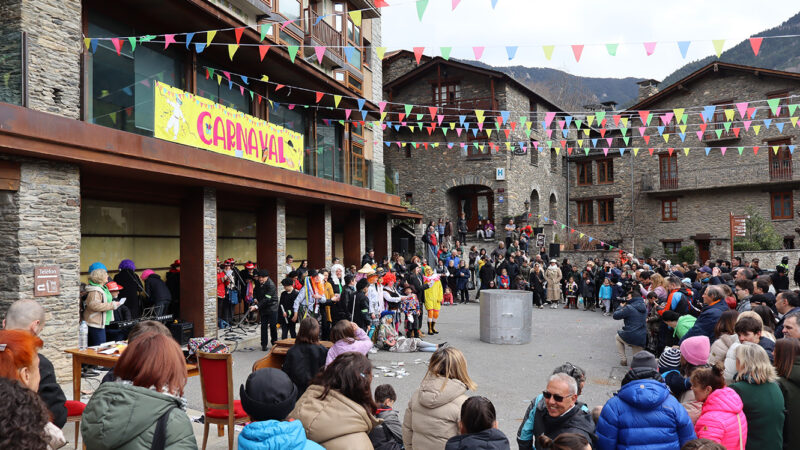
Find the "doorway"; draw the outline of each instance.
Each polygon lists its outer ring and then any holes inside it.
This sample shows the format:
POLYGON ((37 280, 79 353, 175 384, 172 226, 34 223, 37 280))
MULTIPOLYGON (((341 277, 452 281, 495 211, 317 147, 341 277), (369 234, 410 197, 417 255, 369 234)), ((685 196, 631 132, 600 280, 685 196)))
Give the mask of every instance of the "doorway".
POLYGON ((469 231, 476 231, 478 226, 478 222, 488 220, 494 222, 494 198, 493 191, 489 188, 485 186, 475 185, 469 186, 461 186, 452 190, 451 195, 455 198, 457 205, 457 213, 459 218, 461 213, 464 213, 469 231))
POLYGON ((706 261, 710 259, 710 239, 697 239, 696 242, 698 251, 699 261, 702 266, 706 261))

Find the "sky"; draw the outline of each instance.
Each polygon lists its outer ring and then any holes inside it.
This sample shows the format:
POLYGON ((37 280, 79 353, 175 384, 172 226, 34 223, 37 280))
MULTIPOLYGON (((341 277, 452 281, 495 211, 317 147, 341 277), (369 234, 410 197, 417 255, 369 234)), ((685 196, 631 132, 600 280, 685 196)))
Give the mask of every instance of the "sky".
POLYGON ((481 61, 493 65, 519 65, 559 69, 579 76, 624 78, 629 76, 661 80, 686 63, 714 54, 712 40, 725 39, 724 51, 755 33, 776 26, 796 14, 800 8, 796 1, 772 0, 669 0, 660 2, 635 0, 626 2, 575 0, 496 0, 496 8, 492 10, 492 0, 461 0, 456 9, 452 11, 452 0, 430 0, 421 22, 418 17, 416 2, 412 0, 387 0, 390 6, 382 9, 382 44, 391 50, 425 47, 425 55, 440 56, 440 47, 453 46, 451 58, 475 59, 473 46, 485 46, 481 61), (571 45, 585 44, 580 62, 576 62, 571 45), (692 41, 684 60, 679 49, 677 41, 692 41), (542 45, 555 45, 551 61, 545 58, 542 45), (509 60, 505 46, 519 45, 515 58, 509 60), (609 56, 606 43, 619 43, 616 56, 609 56), (643 42, 657 42, 654 52, 648 57, 643 42))

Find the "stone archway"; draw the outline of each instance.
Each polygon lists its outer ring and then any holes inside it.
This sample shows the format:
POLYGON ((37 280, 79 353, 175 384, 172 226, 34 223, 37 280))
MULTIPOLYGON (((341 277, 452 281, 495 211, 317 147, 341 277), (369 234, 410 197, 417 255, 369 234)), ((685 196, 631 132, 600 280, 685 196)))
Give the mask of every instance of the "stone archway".
POLYGON ((549 206, 548 213, 549 217, 551 220, 556 219, 557 221, 557 198, 555 193, 551 193, 549 200, 549 206))
POLYGON ((534 221, 538 221, 538 217, 540 213, 540 197, 537 189, 532 189, 529 200, 530 204, 529 208, 530 218, 534 220, 534 221))

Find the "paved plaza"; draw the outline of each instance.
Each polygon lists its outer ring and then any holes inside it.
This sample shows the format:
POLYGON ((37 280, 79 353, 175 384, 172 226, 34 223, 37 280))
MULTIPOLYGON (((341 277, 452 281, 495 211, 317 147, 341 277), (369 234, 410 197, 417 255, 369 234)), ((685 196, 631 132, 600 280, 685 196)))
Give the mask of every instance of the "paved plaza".
MULTIPOLYGON (((623 324, 596 312, 556 309, 533 309, 533 338, 529 345, 494 345, 481 342, 479 338, 479 304, 472 303, 468 305, 444 306, 437 327, 442 333, 425 339, 435 343, 447 342, 463 351, 468 361, 470 375, 478 385, 478 390, 470 395, 481 395, 490 399, 496 407, 500 429, 508 436, 512 448, 516 448, 515 436, 524 412, 531 399, 544 389, 547 378, 554 367, 568 361, 580 366, 587 372, 587 382, 580 400, 592 407, 604 403, 618 387, 625 369, 619 366, 614 346, 614 333, 623 324)), ((381 351, 369 356, 375 367, 387 369, 396 374, 400 368, 407 372, 407 376, 387 376, 379 369, 374 370, 373 389, 380 384, 388 383, 394 387, 398 395, 397 410, 404 412, 410 396, 419 384, 426 371, 429 353, 410 353, 400 354, 381 351)), ((244 382, 254 362, 266 354, 256 347, 241 346, 234 354, 234 381, 236 399, 240 383, 244 382)), ((190 417, 198 417, 202 408, 202 398, 198 376, 189 379, 186 392, 190 417)), ((212 427, 208 449, 227 449, 227 438, 216 436, 216 428, 212 427)), ((198 446, 202 443, 202 424, 194 423, 198 446)), ((72 439, 73 430, 68 425, 64 431, 72 439)), ((92 388, 85 381, 84 388, 92 388)))

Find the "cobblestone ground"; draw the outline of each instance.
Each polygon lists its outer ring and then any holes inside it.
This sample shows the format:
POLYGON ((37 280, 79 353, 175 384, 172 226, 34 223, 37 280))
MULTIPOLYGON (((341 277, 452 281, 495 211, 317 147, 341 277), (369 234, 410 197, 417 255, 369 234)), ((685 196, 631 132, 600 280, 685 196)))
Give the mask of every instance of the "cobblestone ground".
MULTIPOLYGON (((512 448, 516 448, 515 436, 525 410, 531 399, 544 389, 547 378, 555 367, 568 361, 586 369, 588 379, 580 400, 592 407, 604 403, 618 388, 625 369, 618 365, 619 359, 614 348, 614 333, 622 324, 597 312, 556 309, 534 309, 533 314, 533 336, 530 345, 493 345, 479 341, 479 304, 473 303, 468 305, 443 306, 438 327, 440 334, 423 338, 434 343, 446 342, 462 350, 466 355, 470 374, 478 385, 477 391, 468 395, 481 395, 490 399, 496 407, 500 429, 508 436, 512 448)), ((402 413, 406 408, 410 396, 419 384, 426 371, 429 354, 423 353, 398 354, 382 351, 368 356, 376 367, 388 369, 388 373, 376 368, 372 388, 385 383, 392 384, 398 395, 397 409, 402 413), (407 374, 401 377, 396 374, 402 368, 407 374)), ((234 354, 235 395, 238 399, 238 389, 250 372, 253 362, 265 355, 258 346, 241 346, 234 354)), ((202 400, 198 376, 189 380, 186 392, 190 416, 199 416, 202 408, 202 400)), ((212 427, 208 449, 227 449, 227 438, 217 436, 216 428, 212 427)), ((198 444, 202 443, 203 425, 194 423, 198 444)), ((64 431, 71 440, 73 431, 68 425, 64 431)))

